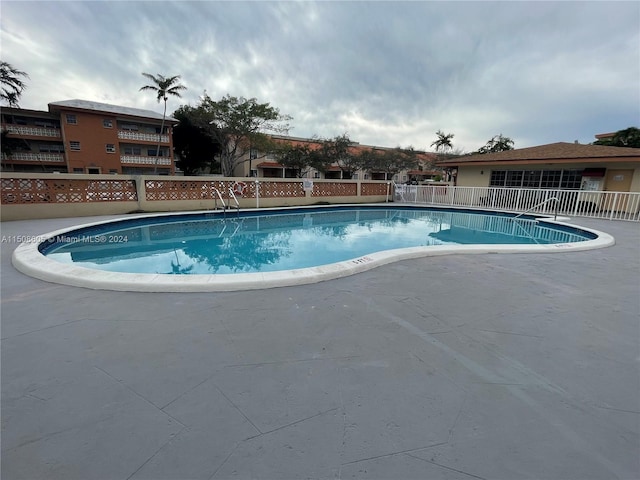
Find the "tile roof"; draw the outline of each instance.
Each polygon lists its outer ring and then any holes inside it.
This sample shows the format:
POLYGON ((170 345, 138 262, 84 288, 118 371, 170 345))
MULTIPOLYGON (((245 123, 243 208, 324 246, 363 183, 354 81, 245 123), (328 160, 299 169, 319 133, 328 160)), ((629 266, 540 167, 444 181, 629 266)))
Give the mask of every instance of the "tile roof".
POLYGON ((600 159, 604 161, 613 161, 625 159, 640 161, 640 149, 632 148, 616 147, 559 142, 545 145, 486 154, 475 154, 448 159, 436 162, 437 166, 451 166, 474 163, 502 163, 530 161, 534 162, 591 159, 600 159))
POLYGON ((258 164, 257 163, 256 168, 284 168, 283 165, 280 164, 276 162, 262 162, 258 164))
POLYGON ((430 175, 432 176, 437 175, 441 175, 442 173, 441 171, 433 170, 410 170, 406 173, 409 175, 430 175))
MULTIPOLYGON (((114 114, 151 119, 162 120, 162 114, 153 111, 103 103, 78 99, 68 100, 48 103, 50 111, 59 109, 61 107, 74 109, 89 110, 98 112, 102 112, 114 114)), ((171 123, 178 123, 177 119, 167 116, 164 121, 171 123)))
MULTIPOLYGON (((315 150, 319 149, 322 145, 323 139, 311 138, 293 137, 281 135, 270 135, 273 140, 280 143, 288 143, 294 146, 298 146, 307 145, 310 149, 315 150)), ((348 150, 353 154, 357 154, 362 151, 370 150, 374 150, 378 152, 382 152, 388 150, 395 150, 395 147, 386 147, 360 144, 359 142, 353 141, 348 150)), ((437 154, 416 150, 415 152, 418 158, 425 161, 432 161, 436 159, 437 154)))

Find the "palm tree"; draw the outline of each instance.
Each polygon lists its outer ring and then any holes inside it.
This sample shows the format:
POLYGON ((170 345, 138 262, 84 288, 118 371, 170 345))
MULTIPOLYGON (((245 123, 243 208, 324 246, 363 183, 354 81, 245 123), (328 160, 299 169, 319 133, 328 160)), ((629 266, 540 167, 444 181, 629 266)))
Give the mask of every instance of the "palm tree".
POLYGON ((18 100, 21 95, 24 88, 25 88, 25 84, 19 77, 29 77, 26 73, 18 70, 8 63, 0 60, 0 82, 2 86, 0 92, 0 99, 7 101, 10 107, 18 107, 18 100))
POLYGON ((154 174, 157 173, 157 169, 162 133, 163 133, 166 114, 168 96, 172 95, 177 97, 181 97, 180 90, 186 90, 186 87, 178 83, 180 76, 165 77, 159 74, 155 76, 151 74, 142 72, 142 75, 151 81, 154 84, 146 85, 140 88, 140 91, 146 90, 150 90, 157 93, 157 98, 158 104, 162 99, 164 102, 164 108, 162 121, 160 131, 158 137, 158 142, 154 172, 154 174))
POLYGON ((438 136, 437 140, 431 143, 431 147, 435 146, 436 152, 444 151, 445 152, 454 148, 451 141, 455 134, 445 134, 440 130, 436 131, 437 138, 438 136))

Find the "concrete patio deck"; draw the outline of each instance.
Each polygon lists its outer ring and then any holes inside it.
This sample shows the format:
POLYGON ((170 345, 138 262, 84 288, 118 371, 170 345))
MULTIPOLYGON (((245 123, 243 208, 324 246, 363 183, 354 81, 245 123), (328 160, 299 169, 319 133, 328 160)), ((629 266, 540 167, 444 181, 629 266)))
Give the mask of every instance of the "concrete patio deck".
MULTIPOLYGON (((572 222, 613 234, 617 245, 605 249, 559 254, 519 254, 457 255, 402 261, 349 277, 311 285, 242 292, 206 293, 133 293, 90 290, 47 283, 20 274, 9 261, 15 244, 3 242, 1 256, 2 479, 329 479, 639 479, 640 470, 640 225, 632 223, 576 219, 572 222)), ((98 218, 2 222, 2 236, 35 235, 98 218)))

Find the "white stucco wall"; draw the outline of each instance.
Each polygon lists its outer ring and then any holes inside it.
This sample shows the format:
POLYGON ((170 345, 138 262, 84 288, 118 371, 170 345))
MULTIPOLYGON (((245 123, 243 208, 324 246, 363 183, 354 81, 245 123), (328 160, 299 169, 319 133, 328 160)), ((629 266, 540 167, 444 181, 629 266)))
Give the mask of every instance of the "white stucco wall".
POLYGON ((457 183, 456 181, 457 186, 472 187, 485 187, 489 186, 490 176, 491 169, 497 167, 483 166, 461 166, 458 168, 457 183))

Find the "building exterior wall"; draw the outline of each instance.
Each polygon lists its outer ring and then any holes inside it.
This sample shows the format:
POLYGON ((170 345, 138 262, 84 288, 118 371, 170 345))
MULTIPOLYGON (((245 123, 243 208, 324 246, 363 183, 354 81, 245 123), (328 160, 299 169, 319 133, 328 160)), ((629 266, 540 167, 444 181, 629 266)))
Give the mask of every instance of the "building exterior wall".
POLYGON ((70 173, 121 173, 121 166, 118 151, 118 142, 115 118, 93 113, 60 110, 61 121, 68 167, 70 173), (111 128, 105 128, 102 120, 109 120, 113 123, 111 128), (107 145, 113 146, 113 152, 106 152, 107 145), (70 117, 75 119, 75 123, 69 121, 70 117), (79 149, 75 150, 74 145, 79 145, 79 149))
MULTIPOLYGON (((609 170, 633 170, 630 192, 640 192, 640 162, 613 162, 591 163, 552 163, 541 165, 528 165, 524 164, 512 165, 501 164, 499 165, 460 165, 458 168, 457 181, 455 185, 469 187, 486 187, 490 186, 491 173, 493 170, 506 171, 520 171, 525 170, 529 171, 546 170, 579 170, 599 168, 603 168, 609 170)), ((596 190, 603 190, 605 186, 604 177, 590 178, 596 190)), ((583 181, 588 179, 584 176, 583 181)))
POLYGON ((631 184, 630 192, 640 192, 640 167, 639 165, 636 169, 635 167, 634 173, 631 184))
POLYGON ((14 163, 22 166, 23 170, 45 172, 61 171, 66 173, 66 165, 62 133, 58 116, 46 112, 8 108, 3 108, 1 127, 3 132, 8 132, 7 141, 12 143, 10 147, 13 151, 12 159, 2 158, 2 165, 4 170, 14 170, 14 163))
POLYGON ((172 122, 165 122, 165 134, 161 136, 160 149, 167 155, 155 157, 158 144, 158 134, 161 124, 161 119, 122 115, 107 111, 89 110, 56 106, 52 112, 2 108, 2 128, 9 132, 8 138, 21 141, 28 151, 14 153, 2 159, 3 170, 45 172, 107 174, 152 174, 157 167, 157 173, 175 175, 175 165, 173 153, 172 122), (10 122, 14 118, 25 119, 29 125, 18 125, 10 122), (60 146, 60 153, 42 152, 42 148, 55 150, 54 145, 60 146), (35 124, 49 122, 55 126, 45 129, 35 124), (125 125, 135 125, 134 131, 125 130, 125 125))
POLYGON ((456 185, 468 187, 486 187, 489 185, 490 173, 490 167, 482 166, 461 166, 458 168, 456 185))

